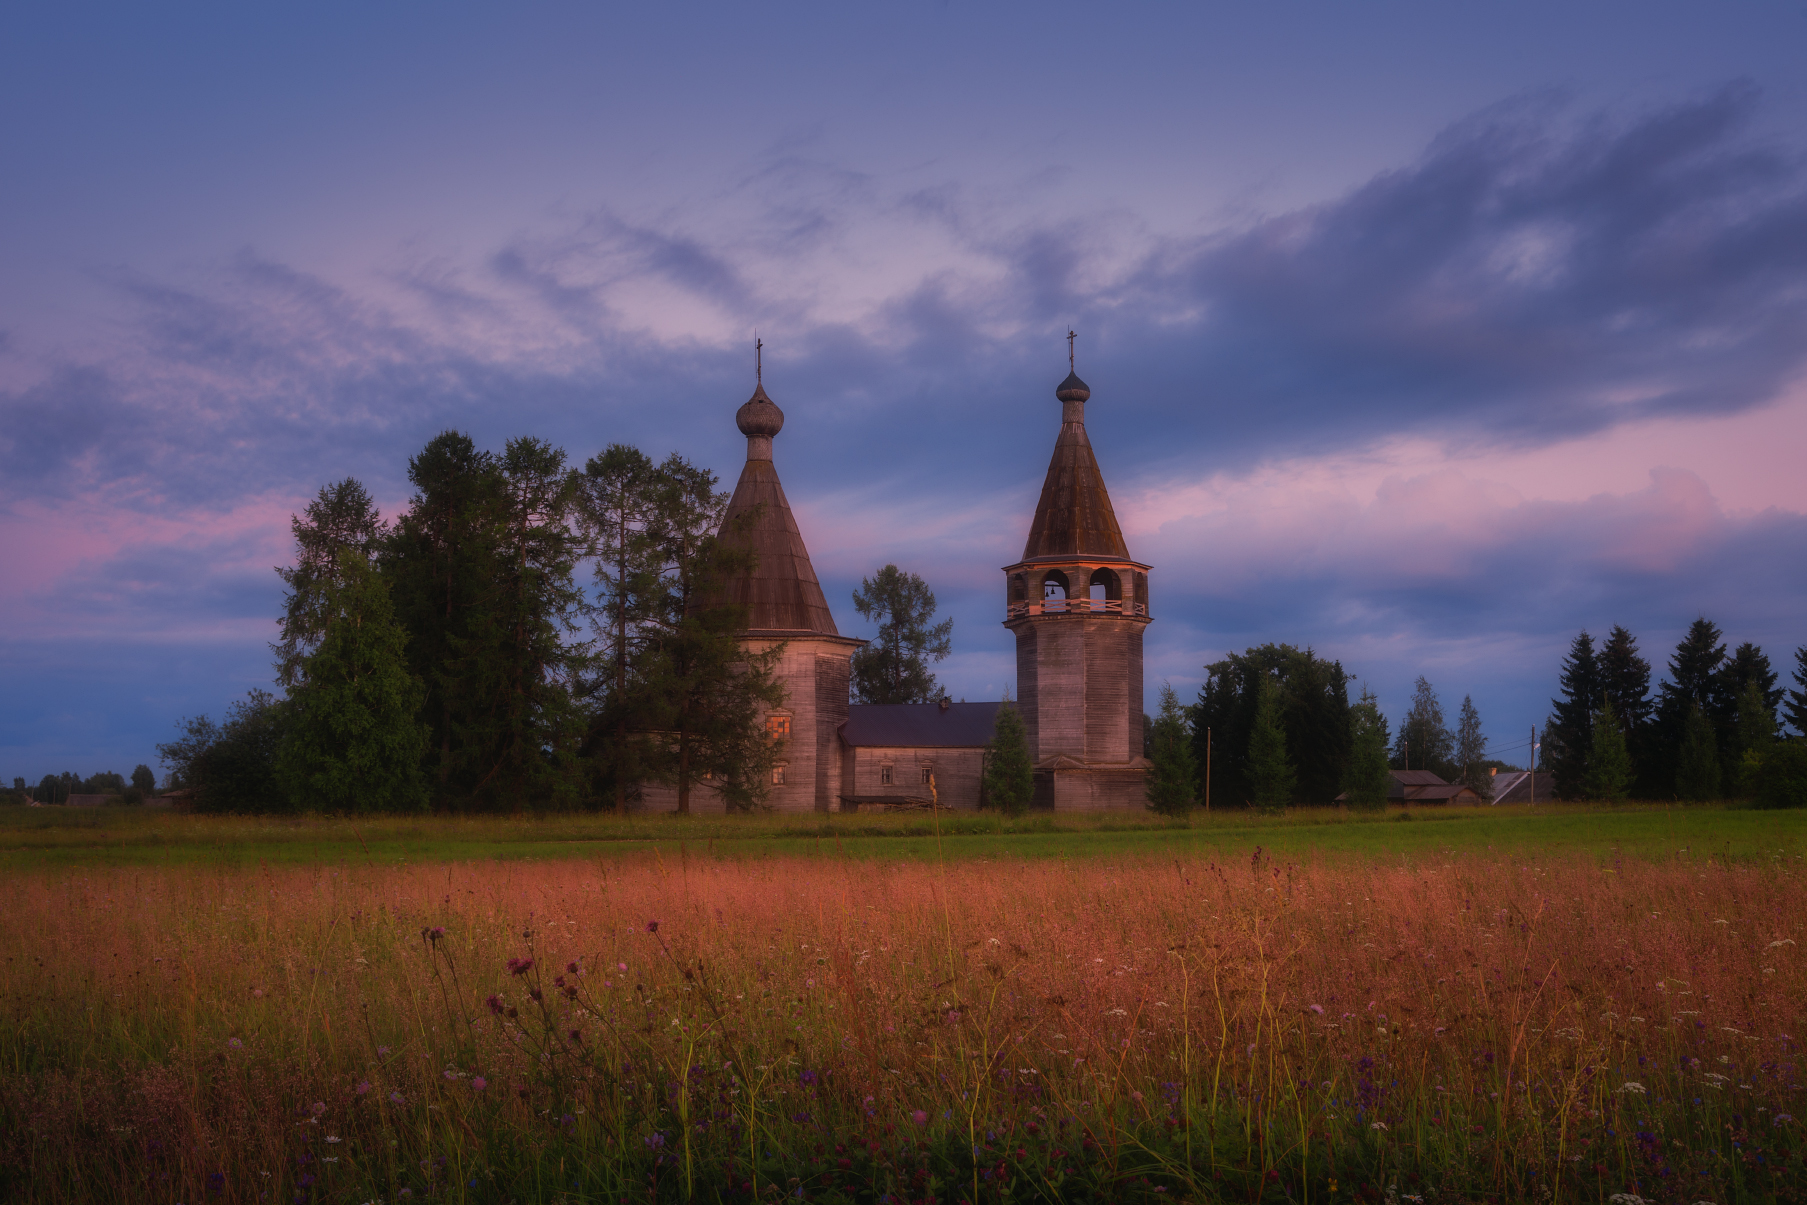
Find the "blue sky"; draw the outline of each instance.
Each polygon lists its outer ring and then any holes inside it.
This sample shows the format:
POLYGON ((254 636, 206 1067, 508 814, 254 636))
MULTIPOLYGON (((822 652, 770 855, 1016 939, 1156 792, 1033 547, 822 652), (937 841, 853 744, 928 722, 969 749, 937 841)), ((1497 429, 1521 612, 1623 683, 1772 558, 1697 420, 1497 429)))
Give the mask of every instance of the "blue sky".
POLYGON ((1560 654, 1576 630, 1626 624, 1658 666, 1697 613, 1785 661, 1807 638, 1807 188, 1801 4, 619 6, 16 6, 0 17, 0 546, 0 777, 131 767, 188 716, 266 684, 290 515, 325 481, 356 474, 394 513, 411 451, 449 425, 490 444, 537 433, 582 459, 615 440, 687 455, 733 482, 743 453, 730 416, 749 391, 752 330, 767 340, 767 386, 789 415, 777 462, 843 630, 864 635, 848 592, 887 560, 925 575, 955 619, 955 656, 938 668, 956 697, 992 697, 1013 682, 998 568, 1017 557, 1056 428, 1066 329, 1078 328, 1092 435, 1135 555, 1155 565, 1148 680, 1194 692, 1206 661, 1266 639, 1311 645, 1342 660, 1396 717, 1421 672, 1453 707, 1469 693, 1502 749, 1546 713, 1560 654))

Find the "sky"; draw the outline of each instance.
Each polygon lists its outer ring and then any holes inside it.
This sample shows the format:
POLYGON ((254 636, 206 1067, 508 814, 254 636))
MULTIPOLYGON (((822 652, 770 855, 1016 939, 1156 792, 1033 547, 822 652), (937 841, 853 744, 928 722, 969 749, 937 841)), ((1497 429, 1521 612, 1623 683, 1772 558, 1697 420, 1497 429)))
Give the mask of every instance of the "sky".
POLYGON ((1658 671, 1696 615, 1764 648, 1785 673, 1807 629, 1807 285, 1807 4, 1791 3, 948 3, 885 4, 7 5, 0 25, 0 779, 150 765, 179 722, 267 686, 291 517, 326 482, 357 476, 391 517, 407 504, 407 458, 447 427, 496 449, 518 434, 552 439, 579 463, 615 441, 688 457, 733 484, 745 454, 731 416, 751 391, 754 331, 765 341, 765 386, 788 414, 776 462, 843 634, 870 635, 849 594, 888 561, 925 577, 954 621, 954 654, 935 668, 955 698, 990 699, 1015 686, 1000 567, 1017 560, 1056 433, 1068 329, 1075 330, 1090 433, 1134 557, 1153 564, 1146 679, 1194 698, 1209 661, 1272 640, 1336 657, 1396 722, 1423 674, 1451 714, 1471 695, 1494 749, 1511 762, 1548 712, 1562 654, 1578 631, 1628 627, 1658 671))

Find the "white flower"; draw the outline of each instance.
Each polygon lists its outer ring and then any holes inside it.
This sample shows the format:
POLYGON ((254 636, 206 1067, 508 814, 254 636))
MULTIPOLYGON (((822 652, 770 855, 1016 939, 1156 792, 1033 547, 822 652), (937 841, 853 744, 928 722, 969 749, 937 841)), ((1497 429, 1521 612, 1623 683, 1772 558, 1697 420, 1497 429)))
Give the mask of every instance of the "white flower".
POLYGON ((1381 1131, 1385 1131, 1389 1128, 1384 1122, 1375 1122, 1370 1125, 1372 1130, 1381 1131))
POLYGON ((1635 1082, 1625 1082, 1618 1091, 1621 1093, 1631 1093, 1639 1095, 1646 1095, 1646 1089, 1641 1083, 1635 1082))

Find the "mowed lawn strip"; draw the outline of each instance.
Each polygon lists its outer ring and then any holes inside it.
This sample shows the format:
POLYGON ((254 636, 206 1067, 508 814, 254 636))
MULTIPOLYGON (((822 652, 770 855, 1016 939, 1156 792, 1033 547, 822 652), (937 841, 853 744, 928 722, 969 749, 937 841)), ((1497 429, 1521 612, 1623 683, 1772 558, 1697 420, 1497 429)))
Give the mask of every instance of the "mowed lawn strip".
POLYGON ((1224 811, 1181 823, 1145 815, 1033 815, 1014 819, 990 814, 896 815, 767 816, 567 815, 536 817, 265 817, 195 816, 127 809, 6 809, 0 812, 0 870, 96 866, 368 864, 615 857, 639 855, 733 858, 802 857, 866 860, 1203 856, 1246 859, 1258 846, 1276 856, 1410 857, 1451 852, 1541 855, 1584 853, 1600 858, 1739 860, 1800 857, 1807 848, 1807 811, 1767 812, 1728 808, 1554 806, 1391 811, 1380 817, 1356 817, 1340 811, 1302 809, 1280 818, 1224 811))

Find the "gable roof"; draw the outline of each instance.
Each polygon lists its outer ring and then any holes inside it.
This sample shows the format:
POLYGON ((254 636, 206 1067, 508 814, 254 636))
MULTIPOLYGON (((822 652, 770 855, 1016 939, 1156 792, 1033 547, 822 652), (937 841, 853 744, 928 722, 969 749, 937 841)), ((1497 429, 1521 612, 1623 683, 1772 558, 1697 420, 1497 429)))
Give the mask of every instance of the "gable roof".
POLYGON ((840 730, 843 742, 851 747, 973 748, 987 745, 992 738, 999 702, 950 703, 944 711, 938 703, 916 704, 854 704, 840 730))
POLYGON ((1409 786, 1445 786, 1449 784, 1436 773, 1426 770, 1390 770, 1391 775, 1400 783, 1409 786))

